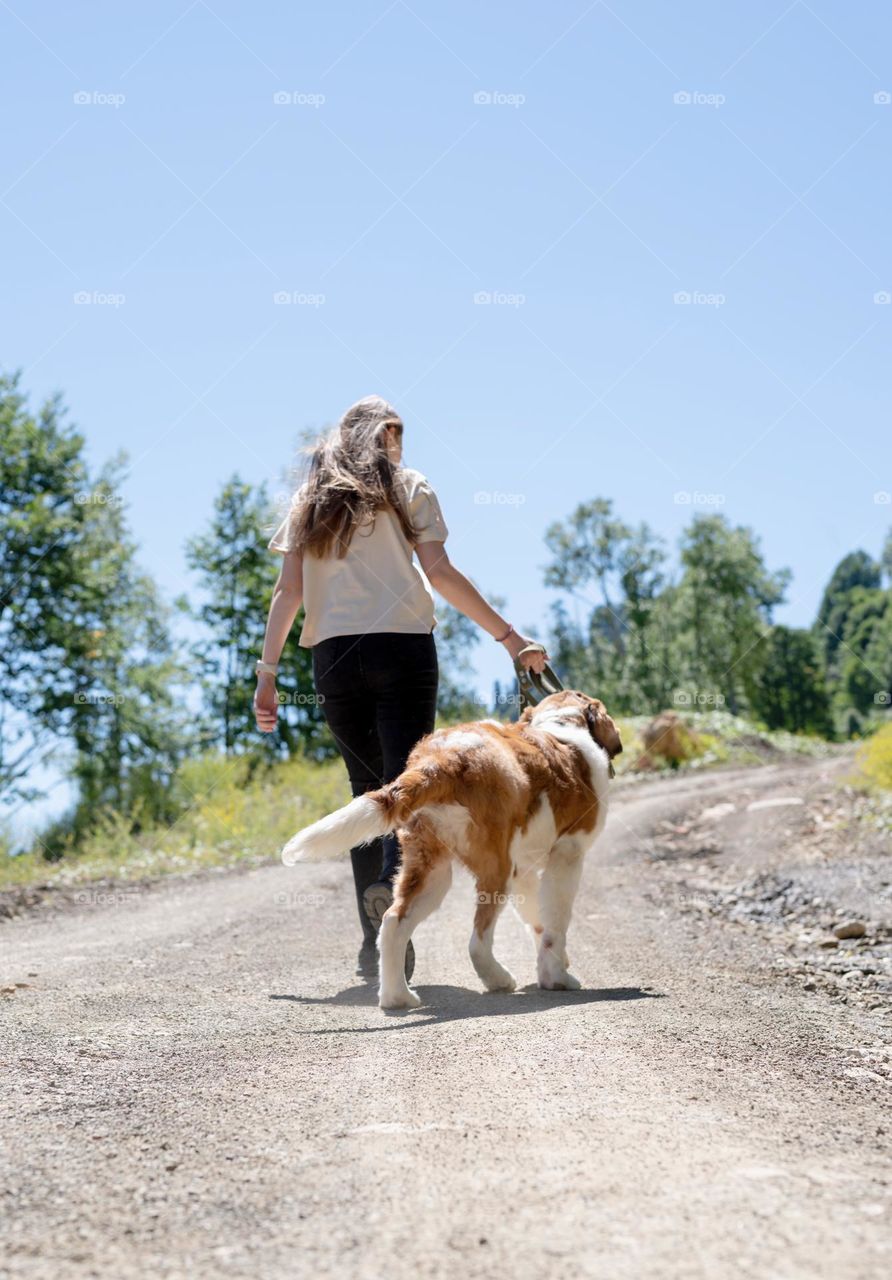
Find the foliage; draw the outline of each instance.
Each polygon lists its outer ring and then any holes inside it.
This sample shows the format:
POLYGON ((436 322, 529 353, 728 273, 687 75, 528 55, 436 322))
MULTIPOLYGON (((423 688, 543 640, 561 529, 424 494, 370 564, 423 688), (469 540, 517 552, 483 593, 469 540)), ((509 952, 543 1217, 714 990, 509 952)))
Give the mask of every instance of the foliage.
POLYGON ((892 723, 886 723, 871 737, 864 743, 857 753, 856 762, 860 777, 870 785, 888 791, 892 791, 892 723))
POLYGON ((84 438, 64 424, 60 402, 51 399, 35 418, 29 413, 13 377, 0 379, 0 416, 5 448, 0 463, 0 523, 5 538, 0 583, 0 785, 6 801, 37 796, 26 777, 36 764, 64 746, 69 774, 79 786, 79 802, 71 822, 77 831, 87 827, 97 805, 140 806, 141 812, 163 814, 165 784, 185 746, 185 729, 173 692, 176 667, 164 611, 151 580, 137 568, 135 546, 128 534, 119 491, 125 461, 120 457, 92 480, 83 456, 84 438))
POLYGON ((577 508, 566 523, 557 522, 548 529, 545 540, 553 556, 545 572, 545 584, 560 588, 588 607, 587 617, 572 616, 565 598, 554 604, 552 652, 568 684, 592 691, 619 712, 657 711, 681 697, 687 702, 725 702, 733 713, 746 705, 745 689, 758 664, 757 645, 770 631, 771 610, 782 600, 789 576, 787 571, 771 572, 764 565, 757 541, 748 529, 731 527, 722 516, 697 517, 684 533, 681 546, 682 573, 677 583, 668 581, 666 549, 645 524, 633 530, 614 517, 610 501, 598 498, 577 508))
POLYGON ((811 632, 775 626, 759 644, 747 687, 748 699, 752 712, 770 729, 785 728, 797 733, 814 733, 827 737, 832 736, 832 721, 829 696, 825 684, 817 646, 811 632))
POLYGON ((474 670, 470 655, 473 648, 480 643, 480 630, 471 620, 447 603, 438 601, 435 635, 440 673, 438 697, 438 718, 447 723, 453 723, 480 718, 488 713, 474 691, 472 683, 474 670))
POLYGON ((32 852, 3 861, 0 884, 24 884, 41 881, 59 884, 76 884, 103 877, 140 879, 168 872, 181 872, 272 858, 295 831, 349 800, 346 774, 340 761, 319 762, 298 754, 292 760, 253 766, 249 757, 208 753, 181 763, 172 785, 177 818, 165 823, 135 822, 132 815, 109 808, 98 810, 90 829, 76 840, 69 832, 63 861, 48 864, 43 855, 43 841, 37 842, 32 852))
POLYGON ((270 522, 270 503, 264 487, 255 488, 234 475, 223 487, 215 502, 212 518, 205 532, 191 539, 186 548, 187 563, 199 582, 200 604, 181 598, 179 607, 202 626, 199 637, 192 645, 203 697, 203 734, 206 745, 218 746, 226 753, 249 751, 266 757, 287 755, 300 748, 324 755, 334 750, 313 691, 311 651, 298 645, 302 615, 298 618, 282 654, 278 687, 281 703, 277 733, 268 735, 258 732, 253 716, 254 664, 261 654, 265 623, 280 564, 278 557, 268 552, 263 530, 270 522))

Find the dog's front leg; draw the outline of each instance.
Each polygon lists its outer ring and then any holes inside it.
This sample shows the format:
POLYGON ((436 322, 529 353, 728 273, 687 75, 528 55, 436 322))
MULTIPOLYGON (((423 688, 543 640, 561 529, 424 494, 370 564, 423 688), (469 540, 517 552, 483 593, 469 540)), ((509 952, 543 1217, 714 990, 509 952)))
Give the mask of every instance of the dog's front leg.
POLYGON ((566 945, 567 932, 582 872, 583 852, 575 840, 568 838, 558 841, 550 852, 539 886, 539 902, 542 931, 540 936, 537 963, 538 985, 545 989, 580 989, 581 982, 569 972, 566 945))

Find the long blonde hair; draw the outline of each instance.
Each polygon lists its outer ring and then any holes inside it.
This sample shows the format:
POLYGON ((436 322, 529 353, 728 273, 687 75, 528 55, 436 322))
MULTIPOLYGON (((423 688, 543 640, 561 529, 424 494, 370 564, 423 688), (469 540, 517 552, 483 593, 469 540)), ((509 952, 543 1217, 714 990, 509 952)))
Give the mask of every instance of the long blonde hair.
POLYGON ((372 519, 382 509, 392 509, 408 542, 414 542, 417 535, 403 507, 396 485, 397 466, 390 459, 387 447, 387 428, 396 427, 402 435, 402 421, 393 406, 379 396, 372 395, 359 400, 346 411, 332 433, 318 441, 310 451, 307 480, 301 490, 294 517, 293 534, 296 551, 322 558, 334 553, 339 559, 345 556, 357 527, 372 519))

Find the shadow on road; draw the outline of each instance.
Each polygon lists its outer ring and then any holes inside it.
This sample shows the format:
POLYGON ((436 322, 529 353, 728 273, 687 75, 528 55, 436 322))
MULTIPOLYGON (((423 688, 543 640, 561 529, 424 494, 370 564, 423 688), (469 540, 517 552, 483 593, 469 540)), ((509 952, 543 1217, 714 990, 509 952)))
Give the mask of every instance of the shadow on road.
POLYGON ((394 1029, 395 1019, 403 1029, 463 1019, 544 1013, 557 1007, 609 1002, 665 998, 660 993, 636 987, 607 988, 572 991, 542 991, 534 983, 512 993, 499 992, 487 993, 449 985, 419 985, 414 988, 424 1004, 413 1010, 381 1011, 377 1009, 377 992, 374 986, 363 983, 326 997, 295 994, 270 994, 269 1000, 291 1002, 303 1006, 341 1008, 371 1008, 382 1021, 380 1025, 346 1027, 336 1030, 315 1028, 297 1033, 306 1035, 355 1034, 394 1029))

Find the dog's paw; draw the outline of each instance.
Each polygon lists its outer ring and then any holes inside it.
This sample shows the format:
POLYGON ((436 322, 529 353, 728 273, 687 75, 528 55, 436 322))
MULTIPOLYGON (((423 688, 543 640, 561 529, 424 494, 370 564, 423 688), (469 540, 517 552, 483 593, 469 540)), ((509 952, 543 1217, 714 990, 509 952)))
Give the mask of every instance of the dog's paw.
POLYGON ((540 978, 538 984, 541 990, 580 990, 582 986, 580 980, 568 972, 557 975, 553 978, 540 978))
POLYGON ((418 995, 407 987, 405 991, 386 995, 382 993, 379 999, 379 1007, 384 1010, 390 1010, 414 1008, 420 1006, 422 1002, 418 995))
POLYGON ((516 980, 512 974, 508 971, 503 969, 500 974, 494 975, 486 979, 485 983, 487 991, 491 993, 500 992, 513 992, 516 988, 516 980))

